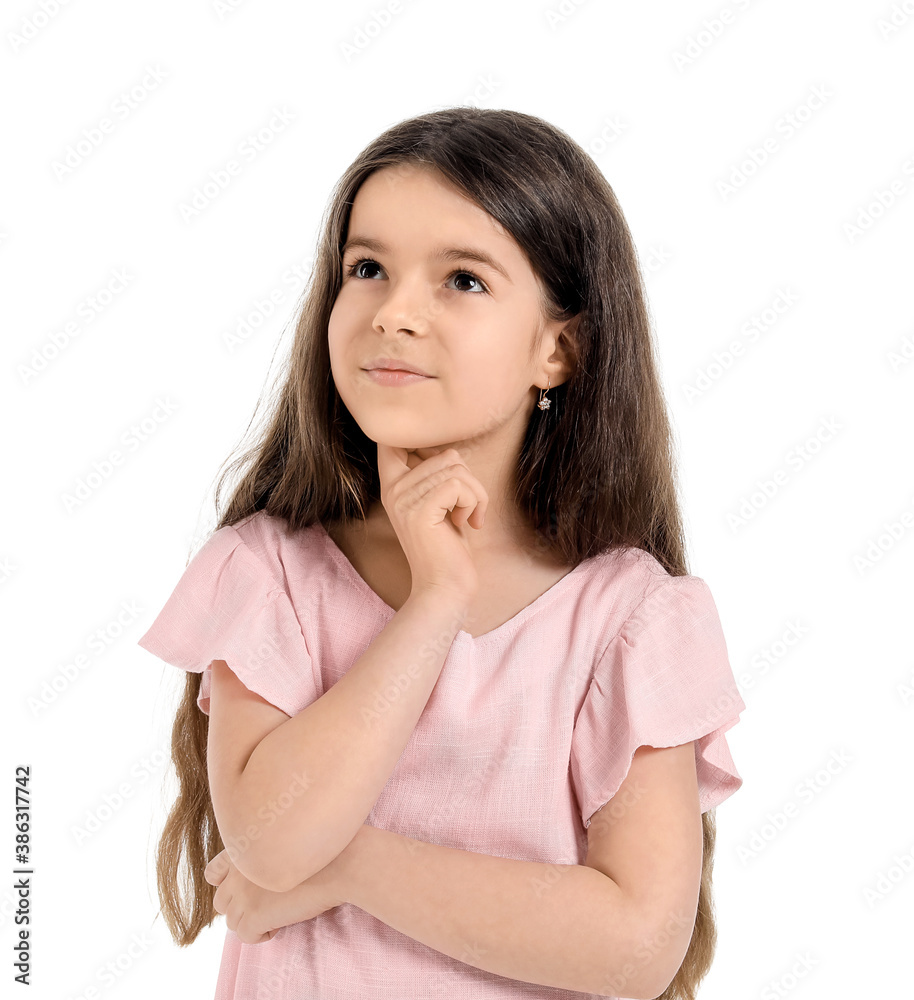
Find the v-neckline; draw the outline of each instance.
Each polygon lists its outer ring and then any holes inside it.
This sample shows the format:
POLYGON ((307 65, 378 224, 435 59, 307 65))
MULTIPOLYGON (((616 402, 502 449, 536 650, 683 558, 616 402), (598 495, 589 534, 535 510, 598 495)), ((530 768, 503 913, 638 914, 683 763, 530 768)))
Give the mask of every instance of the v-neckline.
MULTIPOLYGON (((586 559, 579 563, 544 592, 502 624, 478 636, 473 636, 464 629, 459 629, 454 638, 475 644, 484 644, 499 638, 503 632, 515 632, 529 617, 554 601, 557 596, 566 589, 572 577, 578 578, 582 569, 592 560, 586 559)), ((330 535, 320 520, 315 523, 324 539, 327 550, 335 562, 359 589, 380 608, 386 612, 389 621, 397 612, 372 589, 330 535)))

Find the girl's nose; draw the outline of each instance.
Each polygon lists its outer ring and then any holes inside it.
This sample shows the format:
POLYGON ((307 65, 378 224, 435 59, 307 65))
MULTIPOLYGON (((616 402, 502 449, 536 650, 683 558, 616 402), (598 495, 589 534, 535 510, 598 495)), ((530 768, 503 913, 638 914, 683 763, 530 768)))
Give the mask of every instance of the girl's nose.
POLYGON ((427 284, 417 280, 412 282, 402 281, 392 287, 384 299, 375 316, 374 325, 381 328, 388 333, 403 330, 418 333, 425 333, 443 308, 442 304, 434 299, 427 284))

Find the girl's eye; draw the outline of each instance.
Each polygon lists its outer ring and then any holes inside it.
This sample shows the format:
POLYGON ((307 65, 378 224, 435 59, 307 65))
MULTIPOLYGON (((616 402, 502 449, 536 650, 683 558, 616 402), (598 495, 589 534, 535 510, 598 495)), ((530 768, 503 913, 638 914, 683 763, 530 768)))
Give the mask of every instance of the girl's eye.
MULTIPOLYGON (((477 283, 478 289, 456 289, 459 291, 468 291, 476 293, 487 293, 488 290, 482 280, 472 272, 465 270, 455 270, 448 277, 448 282, 456 277, 467 278, 477 283)), ((359 278, 374 277, 368 276, 361 272, 363 265, 380 268, 380 265, 375 261, 366 258, 362 258, 357 260, 346 268, 347 275, 359 278)))
MULTIPOLYGON (((359 259, 346 269, 347 275, 352 276, 365 264, 370 264, 374 266, 379 267, 377 263, 368 259, 359 259)), ((358 274, 357 277, 365 277, 365 274, 358 274)))
POLYGON ((467 278, 477 284, 479 293, 486 293, 487 290, 484 284, 476 275, 471 272, 463 270, 453 271, 448 280, 456 277, 467 278))

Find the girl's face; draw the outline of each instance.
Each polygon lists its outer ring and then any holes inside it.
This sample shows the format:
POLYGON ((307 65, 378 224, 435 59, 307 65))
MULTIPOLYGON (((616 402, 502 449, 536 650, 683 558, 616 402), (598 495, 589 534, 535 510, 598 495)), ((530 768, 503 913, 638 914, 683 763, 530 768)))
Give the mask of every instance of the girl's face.
POLYGON ((480 445, 519 448, 531 412, 549 376, 552 387, 568 378, 555 344, 563 323, 546 322, 541 313, 537 280, 519 248, 499 224, 432 169, 399 164, 375 172, 364 181, 354 199, 342 262, 342 285, 330 315, 328 331, 332 375, 339 394, 355 420, 371 440, 410 450, 432 447, 480 445), (432 376, 400 385, 380 385, 365 370, 381 356, 412 364, 432 376), (530 357, 537 330, 546 330, 536 356, 530 357), (489 258, 488 264, 474 258, 473 253, 489 258))

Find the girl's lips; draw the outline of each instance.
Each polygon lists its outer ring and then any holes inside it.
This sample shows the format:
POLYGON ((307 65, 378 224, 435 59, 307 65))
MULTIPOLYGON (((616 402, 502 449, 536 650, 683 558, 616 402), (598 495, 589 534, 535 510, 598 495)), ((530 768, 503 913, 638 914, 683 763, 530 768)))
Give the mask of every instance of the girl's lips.
POLYGON ((430 380, 430 376, 426 376, 400 370, 390 369, 372 369, 365 372, 376 384, 392 386, 406 385, 416 382, 430 380))

